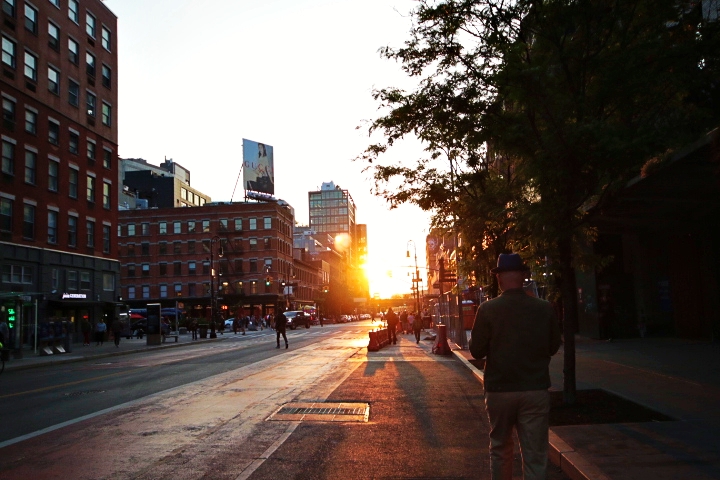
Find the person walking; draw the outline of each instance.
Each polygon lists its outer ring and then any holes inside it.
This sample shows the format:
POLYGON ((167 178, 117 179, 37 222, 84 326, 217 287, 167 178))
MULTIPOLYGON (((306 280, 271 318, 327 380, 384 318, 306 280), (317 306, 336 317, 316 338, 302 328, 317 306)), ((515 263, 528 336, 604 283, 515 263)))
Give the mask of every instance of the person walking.
POLYGON ((119 348, 120 339, 122 332, 123 326, 118 317, 116 317, 111 324, 111 328, 113 335, 116 348, 119 348))
POLYGON ((289 346, 286 334, 286 329, 287 319, 283 313, 282 308, 278 308, 278 313, 275 318, 275 322, 276 338, 277 344, 276 348, 280 348, 280 336, 282 336, 285 342, 286 350, 289 346))
POLYGON ((95 334, 96 346, 104 344, 104 337, 107 330, 107 326, 103 319, 99 319, 101 320, 95 325, 95 334))
POLYGON ((394 313, 391 307, 390 307, 385 315, 385 319, 387 323, 388 327, 389 339, 392 344, 396 344, 397 340, 397 336, 396 332, 399 320, 397 314, 394 313))
POLYGON ((546 479, 548 452, 548 439, 550 399, 548 389, 551 385, 549 373, 550 358, 558 351, 561 341, 558 320, 550 303, 526 294, 522 284, 529 269, 518 254, 499 254, 496 267, 490 271, 496 275, 502 293, 499 297, 481 304, 477 311, 470 342, 470 353, 476 359, 486 358, 484 381, 486 410, 490 426, 490 463, 492 480, 508 480, 512 478, 513 449, 513 428, 517 432, 521 450, 524 480, 546 479))
POLYGON ((192 336, 192 340, 197 340, 198 338, 198 320, 196 319, 192 319, 189 326, 192 336))
POLYGON ((417 316, 413 313, 411 316, 413 320, 412 321, 412 327, 416 340, 416 344, 419 344, 423 324, 422 320, 418 314, 417 316))

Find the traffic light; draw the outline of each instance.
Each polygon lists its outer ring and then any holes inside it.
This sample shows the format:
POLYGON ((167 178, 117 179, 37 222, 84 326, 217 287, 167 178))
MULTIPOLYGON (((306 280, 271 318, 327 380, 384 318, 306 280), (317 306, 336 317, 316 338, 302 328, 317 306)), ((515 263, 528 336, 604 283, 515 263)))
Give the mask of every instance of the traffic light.
POLYGON ((271 285, 272 281, 271 277, 267 276, 265 281, 265 285, 269 287, 271 285))

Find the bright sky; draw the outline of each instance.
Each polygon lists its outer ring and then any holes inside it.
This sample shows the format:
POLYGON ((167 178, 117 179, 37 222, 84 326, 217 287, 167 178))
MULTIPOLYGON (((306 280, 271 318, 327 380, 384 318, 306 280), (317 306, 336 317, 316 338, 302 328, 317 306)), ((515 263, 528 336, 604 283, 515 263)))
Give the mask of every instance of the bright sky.
MULTIPOLYGON (((242 180, 233 194, 242 162, 242 137, 274 146, 275 195, 293 205, 298 223, 308 225, 308 191, 319 190, 321 183, 331 181, 350 192, 357 206, 357 221, 368 225, 370 295, 410 292, 412 259, 405 258, 408 245, 414 257, 412 241, 417 244, 418 265, 425 266, 425 243, 429 215, 410 205, 391 211, 382 199, 372 196, 370 173, 362 173, 363 164, 351 161, 370 144, 366 128, 356 129, 377 116, 377 104, 370 95, 373 88, 410 85, 397 64, 380 58, 377 50, 383 46, 401 46, 411 26, 408 13, 414 4, 411 0, 222 0, 104 0, 118 18, 119 92, 119 155, 124 158, 142 158, 156 165, 168 158, 191 170, 191 185, 217 201, 242 200, 242 180)), ((387 162, 399 157, 412 162, 420 156, 418 147, 406 145, 388 154, 387 162)))

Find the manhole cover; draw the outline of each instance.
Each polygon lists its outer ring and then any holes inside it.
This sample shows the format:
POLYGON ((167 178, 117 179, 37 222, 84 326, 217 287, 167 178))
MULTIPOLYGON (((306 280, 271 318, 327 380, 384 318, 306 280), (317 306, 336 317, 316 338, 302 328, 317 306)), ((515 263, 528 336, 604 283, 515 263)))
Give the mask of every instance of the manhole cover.
POLYGON ((369 415, 369 404, 365 403, 348 403, 298 402, 286 404, 274 413, 268 420, 281 421, 309 421, 332 422, 367 422, 369 415))

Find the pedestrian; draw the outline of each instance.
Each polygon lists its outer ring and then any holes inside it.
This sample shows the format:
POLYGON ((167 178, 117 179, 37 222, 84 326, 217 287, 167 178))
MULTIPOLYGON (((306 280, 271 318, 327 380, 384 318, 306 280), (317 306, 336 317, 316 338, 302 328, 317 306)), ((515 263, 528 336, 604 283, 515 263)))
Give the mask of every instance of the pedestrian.
POLYGON ((283 313, 282 308, 278 308, 278 313, 275 318, 276 340, 277 344, 276 348, 280 348, 280 336, 282 336, 285 342, 286 350, 289 346, 286 334, 286 327, 287 319, 283 313))
POLYGON ((104 337, 107 330, 107 326, 103 319, 99 319, 101 320, 95 325, 95 334, 96 346, 104 344, 104 337))
POLYGON ((422 320, 419 315, 415 316, 413 312, 412 319, 413 317, 412 326, 413 332, 415 336, 416 340, 416 344, 419 344, 423 324, 422 320))
POLYGON ((193 318, 190 323, 190 327, 189 327, 192 334, 192 340, 197 340, 198 338, 198 320, 194 318, 193 318))
POLYGON ((239 328, 239 319, 236 317, 234 317, 232 322, 232 326, 234 334, 237 335, 239 328))
POLYGON ((396 331, 398 324, 399 319, 397 315, 393 311, 391 307, 389 307, 385 317, 388 327, 389 339, 392 344, 396 344, 397 340, 397 336, 396 331))
POLYGON ((492 480, 508 480, 512 478, 513 449, 513 429, 515 429, 521 447, 524 480, 546 479, 550 398, 548 389, 551 385, 548 366, 551 358, 560 348, 560 333, 558 321, 551 303, 525 294, 523 282, 529 270, 519 254, 499 254, 496 268, 492 269, 502 293, 499 297, 481 304, 477 311, 470 343, 470 352, 475 359, 486 359, 484 378, 485 404, 490 426, 490 460, 492 480))
POLYGON ((119 319, 116 316, 111 325, 111 329, 113 334, 115 346, 119 348, 120 339, 122 332, 122 328, 123 328, 122 324, 119 319))
POLYGON ((410 332, 410 329, 408 323, 408 314, 406 310, 402 310, 404 311, 400 314, 400 324, 402 329, 402 333, 405 334, 410 332))
POLYGON ((89 346, 91 341, 90 339, 92 331, 92 326, 89 321, 85 318, 84 318, 81 323, 81 331, 83 335, 83 342, 84 340, 83 346, 89 346))
POLYGON ((9 336, 10 338, 9 328, 4 318, 0 318, 0 342, 4 344, 9 343, 9 336))

